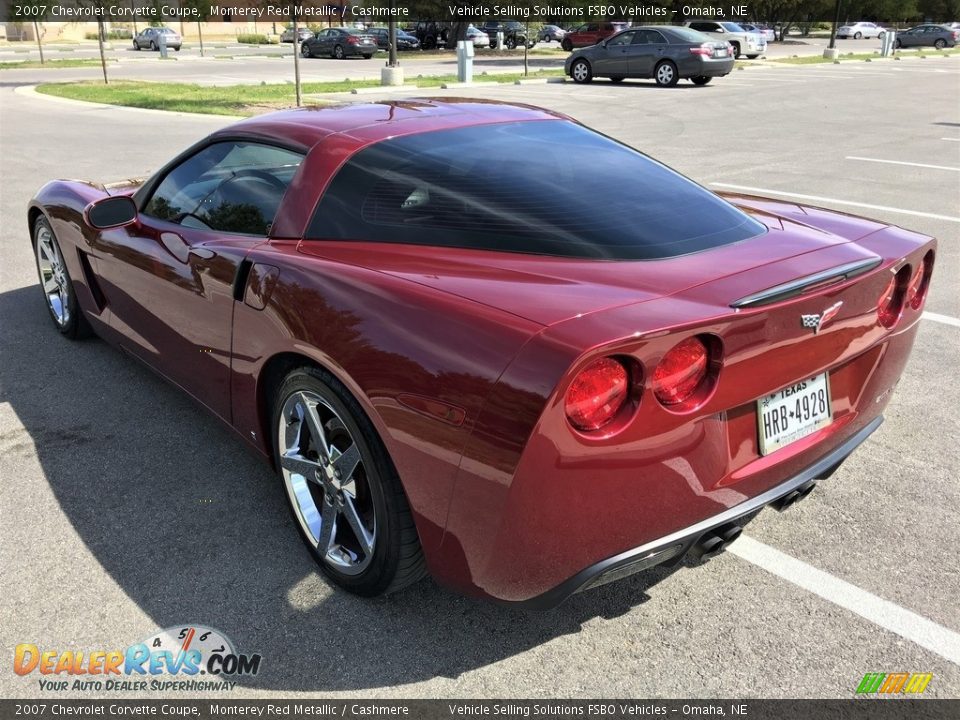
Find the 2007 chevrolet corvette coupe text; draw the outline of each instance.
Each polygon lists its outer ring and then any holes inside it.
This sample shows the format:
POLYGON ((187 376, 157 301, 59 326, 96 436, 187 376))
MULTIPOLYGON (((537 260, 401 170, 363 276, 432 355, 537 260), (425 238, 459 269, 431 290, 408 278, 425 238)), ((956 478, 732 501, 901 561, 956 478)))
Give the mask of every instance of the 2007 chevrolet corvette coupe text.
POLYGON ((211 134, 144 181, 111 185, 55 180, 42 188, 29 207, 29 224, 45 301, 59 332, 74 339, 91 330, 154 368, 220 417, 278 470, 300 535, 325 574, 337 585, 366 596, 399 589, 427 573, 463 593, 540 607, 552 606, 577 591, 691 554, 706 557, 723 549, 762 507, 786 507, 827 477, 877 427, 912 348, 934 263, 935 240, 889 225, 816 208, 744 195, 719 197, 646 156, 560 115, 532 107, 467 100, 428 99, 281 112, 249 119, 211 134))

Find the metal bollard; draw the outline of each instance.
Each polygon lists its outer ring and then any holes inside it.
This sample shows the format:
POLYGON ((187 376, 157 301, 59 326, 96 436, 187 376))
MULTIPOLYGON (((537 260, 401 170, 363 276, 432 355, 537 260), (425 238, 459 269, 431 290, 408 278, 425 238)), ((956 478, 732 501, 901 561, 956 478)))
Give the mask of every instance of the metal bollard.
POLYGON ((462 83, 472 83, 473 71, 473 58, 475 54, 473 42, 470 40, 461 40, 457 42, 457 55, 458 81, 462 83))
POLYGON ((160 56, 162 58, 167 58, 168 56, 167 50, 166 37, 165 33, 161 32, 159 35, 158 41, 160 56))

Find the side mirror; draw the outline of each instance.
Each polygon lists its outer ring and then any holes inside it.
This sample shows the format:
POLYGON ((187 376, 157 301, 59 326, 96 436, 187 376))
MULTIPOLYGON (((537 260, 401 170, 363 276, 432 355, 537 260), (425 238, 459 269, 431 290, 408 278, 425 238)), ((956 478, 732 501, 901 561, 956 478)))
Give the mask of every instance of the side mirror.
POLYGON ((113 196, 97 200, 86 207, 85 214, 87 224, 96 229, 107 229, 119 227, 131 224, 137 220, 138 212, 137 205, 130 196, 113 196))

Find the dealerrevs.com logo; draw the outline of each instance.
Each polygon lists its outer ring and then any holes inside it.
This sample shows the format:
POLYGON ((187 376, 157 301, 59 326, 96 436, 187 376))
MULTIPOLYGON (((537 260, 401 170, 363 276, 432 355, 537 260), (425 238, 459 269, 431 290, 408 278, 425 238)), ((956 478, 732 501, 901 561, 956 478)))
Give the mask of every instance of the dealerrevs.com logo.
POLYGON ((261 654, 238 654, 231 640, 218 631, 201 625, 185 625, 168 628, 123 650, 94 649, 89 651, 42 649, 35 644, 23 643, 16 646, 14 656, 14 672, 21 676, 39 675, 39 688, 46 692, 77 691, 121 692, 158 691, 201 691, 232 690, 236 684, 235 677, 258 674, 261 664, 261 654))

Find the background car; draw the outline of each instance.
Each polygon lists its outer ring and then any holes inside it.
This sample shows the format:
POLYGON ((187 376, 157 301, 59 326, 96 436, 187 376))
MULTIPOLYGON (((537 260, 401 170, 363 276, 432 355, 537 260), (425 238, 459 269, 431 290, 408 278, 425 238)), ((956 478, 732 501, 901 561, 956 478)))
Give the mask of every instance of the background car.
POLYGON ((665 25, 630 28, 610 37, 593 46, 574 50, 565 62, 565 71, 576 83, 588 83, 595 77, 606 77, 615 82, 628 78, 654 78, 658 85, 669 87, 676 85, 679 79, 686 78, 698 85, 706 85, 714 77, 728 75, 734 67, 734 58, 730 44, 687 28, 665 25))
POLYGON ((597 44, 602 40, 615 34, 628 26, 627 22, 592 22, 580 25, 575 29, 567 32, 561 41, 561 47, 567 51, 582 47, 586 47, 597 44))
POLYGON ((556 25, 545 25, 540 30, 537 37, 538 41, 546 42, 557 41, 561 43, 567 32, 562 28, 556 25))
POLYGON ((774 29, 768 26, 749 23, 738 22, 737 24, 741 26, 745 30, 749 32, 754 32, 762 36, 768 43, 775 41, 776 38, 774 29))
POLYGON ((767 44, 763 36, 755 32, 749 32, 737 23, 725 21, 718 21, 695 20, 685 22, 683 25, 699 32, 708 34, 715 39, 723 40, 730 43, 733 48, 735 59, 743 55, 751 59, 755 59, 765 52, 767 44))
POLYGON ((838 28, 836 37, 843 39, 851 38, 855 39, 868 38, 880 38, 885 32, 884 28, 871 22, 860 21, 852 24, 844 25, 838 28))
MULTIPOLYGON (((277 492, 308 552, 332 584, 368 597, 396 590, 427 574, 468 594, 538 607, 556 605, 574 592, 666 562, 708 557, 733 541, 747 521, 766 506, 786 507, 827 477, 878 428, 916 340, 934 267, 936 240, 889 224, 759 196, 716 194, 624 144, 551 111, 484 100, 404 100, 288 111, 252 117, 214 131, 145 180, 117 184, 64 180, 46 183, 24 209, 24 241, 37 261, 37 305, 48 312, 52 331, 71 339, 93 331, 178 386, 225 423, 232 435, 277 472, 277 492)), ((81 406, 64 396, 70 428, 102 422, 108 405, 81 406)), ((171 508, 197 501, 196 484, 183 476, 160 493, 171 508)), ((117 533, 91 500, 88 543, 113 543, 117 533)), ((129 456, 127 468, 145 462, 141 448, 117 443, 105 429, 89 440, 129 456)), ((58 358, 83 353, 102 358, 102 348, 83 344, 34 359, 61 372, 58 358)), ((273 501, 262 489, 222 480, 217 488, 273 501)), ((186 455, 184 439, 197 429, 185 427, 159 449, 186 455)), ((225 545, 254 529, 235 522, 217 536, 225 545)), ((192 527, 173 524, 164 540, 189 544, 192 527)), ((828 522, 824 535, 804 536, 811 545, 841 540, 828 522)), ((138 413, 139 433, 157 432, 149 413, 138 413)), ((430 623, 432 594, 412 599, 430 623)), ((297 582, 305 569, 294 559, 282 577, 297 582)), ((604 596, 602 610, 621 610, 623 599, 604 596)), ((642 596, 646 583, 633 583, 626 595, 642 596)), ((577 627, 591 600, 574 608, 577 627)), ((269 560, 280 563, 286 548, 273 548, 269 560)), ((262 523, 280 522, 271 511, 258 514, 262 523)), ((275 585, 246 592, 278 593, 275 585)))
POLYGON ((918 47, 929 46, 941 49, 948 47, 955 47, 960 37, 960 30, 954 29, 947 25, 921 25, 906 30, 896 32, 895 47, 918 47))
POLYGON ((532 33, 528 41, 527 30, 524 24, 517 21, 505 21, 491 20, 484 23, 480 28, 489 38, 489 47, 493 49, 497 48, 498 42, 498 34, 503 32, 504 40, 504 47, 509 50, 525 46, 532 48, 536 43, 536 38, 532 33))
MULTIPOLYGON (((420 43, 415 36, 397 28, 397 50, 413 50, 420 49, 420 43)), ((375 27, 366 31, 366 34, 373 36, 376 41, 378 48, 385 51, 389 49, 389 28, 375 27)))
MULTIPOLYGON (((297 42, 301 42, 314 36, 314 32, 307 27, 302 26, 298 26, 297 31, 297 42)), ((280 43, 294 43, 294 31, 292 26, 288 26, 280 35, 280 43)))
POLYGON ((474 47, 481 48, 486 48, 490 46, 490 37, 486 33, 472 25, 469 25, 466 31, 466 39, 472 41, 474 47))
POLYGON ((414 25, 412 33, 416 36, 424 50, 431 50, 440 47, 446 46, 450 30, 450 23, 425 20, 421 20, 414 25))
POLYGON ((312 37, 303 41, 301 45, 301 54, 305 57, 329 56, 338 59, 344 59, 351 56, 361 56, 366 59, 370 59, 378 50, 377 41, 374 36, 364 31, 347 27, 329 28, 319 31, 312 37))
POLYGON ((181 35, 169 27, 147 27, 139 33, 133 39, 133 48, 138 51, 144 49, 159 50, 161 41, 159 37, 163 36, 166 46, 176 51, 181 49, 182 42, 181 35))

